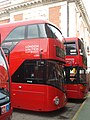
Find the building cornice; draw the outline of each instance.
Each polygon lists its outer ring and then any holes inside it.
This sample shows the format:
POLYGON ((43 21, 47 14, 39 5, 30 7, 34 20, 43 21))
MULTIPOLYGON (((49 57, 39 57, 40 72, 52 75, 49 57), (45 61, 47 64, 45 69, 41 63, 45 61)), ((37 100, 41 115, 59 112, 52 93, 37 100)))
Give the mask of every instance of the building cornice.
POLYGON ((9 7, 5 7, 1 9, 0 14, 1 15, 6 13, 6 14, 11 11, 14 10, 18 9, 22 8, 20 9, 24 8, 22 9, 26 8, 25 9, 29 7, 30 9, 30 7, 34 7, 48 4, 60 2, 67 1, 65 0, 30 0, 32 1, 17 3, 19 4, 11 4, 11 3, 7 6, 9 7))
POLYGON ((83 0, 75 0, 75 3, 84 21, 85 22, 89 32, 90 34, 90 20, 88 16, 84 5, 82 1, 83 0))

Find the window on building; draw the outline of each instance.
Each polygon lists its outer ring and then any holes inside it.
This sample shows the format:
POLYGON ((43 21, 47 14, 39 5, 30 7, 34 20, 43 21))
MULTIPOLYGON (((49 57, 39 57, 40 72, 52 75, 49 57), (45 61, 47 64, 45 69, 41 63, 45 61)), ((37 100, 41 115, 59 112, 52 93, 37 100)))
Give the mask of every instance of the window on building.
POLYGON ((89 52, 89 46, 87 46, 87 52, 89 52))

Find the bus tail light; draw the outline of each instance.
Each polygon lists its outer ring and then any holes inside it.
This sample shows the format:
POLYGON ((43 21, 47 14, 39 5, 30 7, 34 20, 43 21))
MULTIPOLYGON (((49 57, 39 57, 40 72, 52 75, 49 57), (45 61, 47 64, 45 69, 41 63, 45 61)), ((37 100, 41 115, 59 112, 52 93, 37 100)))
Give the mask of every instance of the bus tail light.
POLYGON ((82 86, 80 86, 80 90, 83 91, 84 89, 84 87, 82 86))
POLYGON ((54 99, 54 103, 55 105, 59 105, 60 101, 59 97, 57 95, 54 99))

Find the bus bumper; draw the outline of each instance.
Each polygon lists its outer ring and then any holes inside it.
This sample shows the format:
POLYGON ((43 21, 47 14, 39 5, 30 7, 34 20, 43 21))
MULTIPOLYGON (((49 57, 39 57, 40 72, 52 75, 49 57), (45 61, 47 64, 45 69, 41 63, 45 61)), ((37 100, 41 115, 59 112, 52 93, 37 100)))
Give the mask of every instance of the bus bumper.
POLYGON ((12 109, 12 106, 11 109, 7 112, 1 115, 0 116, 0 120, 11 120, 12 116, 13 107, 12 109))

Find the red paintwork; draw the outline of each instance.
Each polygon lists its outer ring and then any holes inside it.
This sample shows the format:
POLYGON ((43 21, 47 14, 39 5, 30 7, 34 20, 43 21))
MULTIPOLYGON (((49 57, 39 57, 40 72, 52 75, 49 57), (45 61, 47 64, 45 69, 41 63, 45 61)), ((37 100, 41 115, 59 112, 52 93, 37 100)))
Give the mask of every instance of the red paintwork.
POLYGON ((82 56, 77 55, 79 56, 71 56, 69 55, 65 57, 66 62, 65 66, 77 66, 84 67, 86 65, 84 65, 82 60, 82 56))
POLYGON ((42 39, 44 40, 40 39, 38 40, 36 39, 32 40, 29 40, 31 41, 25 40, 24 40, 18 43, 17 45, 12 51, 10 55, 10 69, 11 75, 13 74, 22 63, 26 58, 31 60, 36 59, 40 59, 40 52, 38 52, 42 49, 43 50, 42 53, 42 59, 48 59, 59 60, 65 62, 65 61, 64 57, 63 59, 59 57, 56 57, 56 51, 55 47, 56 45, 60 46, 60 48, 62 44, 61 43, 58 45, 58 41, 57 41, 50 39, 42 39), (27 50, 25 50, 27 46, 31 46, 34 45, 32 46, 36 45, 40 46, 37 48, 39 48, 37 53, 33 53, 27 52, 29 53, 24 52, 27 50))
POLYGON ((87 66, 84 65, 82 57, 80 54, 79 50, 78 41, 79 39, 76 37, 68 38, 70 37, 66 38, 65 37, 66 42, 73 42, 73 40, 76 44, 78 52, 78 55, 73 56, 75 55, 70 56, 72 55, 66 55, 65 58, 66 63, 65 66, 78 66, 86 68, 87 66))
MULTIPOLYGON (((12 83, 12 99, 13 107, 18 108, 31 110, 38 111, 50 111, 58 109, 66 105, 66 100, 65 96, 63 92, 53 87, 48 86, 44 85, 37 85, 39 84, 34 85, 22 84, 16 83, 12 83), (53 101, 56 96, 58 96, 60 99, 60 104, 57 106, 55 105, 53 101), (23 88, 19 89, 19 87, 20 86, 23 88)), ((25 55, 25 46, 30 45, 39 45, 39 51, 40 51, 41 48, 43 50, 42 54, 42 58, 45 59, 51 59, 60 60, 64 61, 64 59, 58 58, 56 58, 55 53, 55 43, 56 45, 59 43, 50 39, 40 39, 38 40, 26 41, 19 42, 12 52, 11 51, 10 58, 10 68, 11 76, 22 63, 26 58, 29 59, 40 59, 40 57, 39 52, 37 54, 27 53, 25 55)))
MULTIPOLYGON (((23 21, 11 23, 6 23, 1 25, 0 23, 0 27, 1 39, 1 42, 5 39, 8 34, 16 27, 24 25, 36 24, 43 23, 49 23, 53 25, 53 23, 48 22, 50 21, 44 20, 26 20, 28 21, 23 21)), ((55 26, 55 25, 54 24, 54 26, 55 26)), ((57 26, 56 25, 56 27, 57 27, 57 26)))
MULTIPOLYGON (((0 83, 1 81, 0 87, 7 88, 7 84, 5 84, 5 82, 7 79, 7 73, 5 68, 4 68, 3 64, 1 65, 0 63, 0 83)), ((4 120, 9 119, 12 114, 13 108, 12 109, 12 105, 11 103, 10 110, 9 111, 1 115, 0 116, 0 120, 4 120)), ((4 56, 5 57, 4 53, 3 52, 3 51, 2 52, 4 56)), ((2 50, 1 47, 0 46, 0 50, 2 50)), ((7 62, 7 61, 6 60, 6 62, 7 62)), ((10 83, 11 85, 11 82, 10 83)), ((11 92, 11 89, 10 90, 11 92)), ((10 102, 11 102, 11 101, 10 100, 10 102)))
POLYGON ((58 109, 64 106, 65 106, 66 102, 64 97, 66 96, 61 92, 63 91, 58 90, 58 89, 51 86, 46 85, 34 84, 31 85, 27 84, 21 84, 17 83, 19 84, 12 83, 13 92, 12 95, 13 103, 13 107, 18 108, 30 110, 39 111, 49 111, 58 109), (54 103, 54 99, 57 95, 60 99, 60 103, 59 105, 55 105, 54 103))
POLYGON ((81 99, 86 98, 87 92, 88 92, 88 88, 87 87, 82 85, 83 84, 67 84, 63 86, 65 87, 67 94, 67 98, 81 99))
POLYGON ((6 82, 8 78, 8 75, 6 69, 5 70, 4 66, 0 65, 0 87, 3 88, 8 88, 8 83, 6 82))
POLYGON ((11 111, 9 111, 6 113, 0 116, 0 120, 5 120, 9 119, 9 118, 12 114, 12 106, 10 110, 11 111))
MULTIPOLYGON (((18 108, 30 110, 39 111, 52 111, 58 109, 62 107, 64 107, 67 102, 65 93, 61 90, 57 89, 57 88, 46 85, 36 84, 31 84, 13 83, 12 81, 11 86, 12 92, 11 96, 12 100, 12 104, 14 108, 18 108), (55 105, 54 102, 54 98, 58 96, 60 99, 60 103, 59 105, 55 105)), ((56 46, 58 46, 63 49, 64 49, 64 47, 62 43, 58 40, 49 38, 44 38, 40 39, 33 39, 29 41, 30 40, 23 40, 19 42, 11 52, 10 55, 10 71, 11 77, 13 74, 23 62, 24 60, 29 59, 31 60, 36 59, 40 59, 40 51, 42 54, 42 59, 46 59, 62 61, 61 64, 63 65, 62 62, 64 63, 65 62, 65 58, 56 57, 56 46), (35 46, 37 45, 38 47, 38 51, 34 53, 31 53, 28 49, 29 46, 35 46)), ((46 21, 41 20, 37 21, 20 22, 13 24, 5 25, 5 28, 1 26, 3 32, 2 32, 2 41, 4 40, 5 36, 7 36, 10 32, 11 30, 17 26, 25 25, 27 24, 44 23, 49 23, 46 21), (6 34, 3 35, 3 34, 4 33, 6 34)))
MULTIPOLYGON (((86 97, 88 92, 88 86, 87 85, 85 86, 81 84, 77 84, 73 83, 75 84, 65 84, 64 86, 65 90, 66 88, 67 98, 82 99, 86 97), (83 89, 80 89, 81 88, 83 89)), ((67 41, 70 42, 75 41, 78 51, 78 55, 73 56, 75 55, 70 56, 72 55, 66 55, 65 58, 66 64, 65 65, 66 67, 73 66, 73 67, 76 66, 82 67, 86 69, 87 67, 83 62, 82 56, 80 54, 78 46, 78 38, 76 37, 68 38, 70 37, 66 38, 65 39, 67 43, 67 41)))

